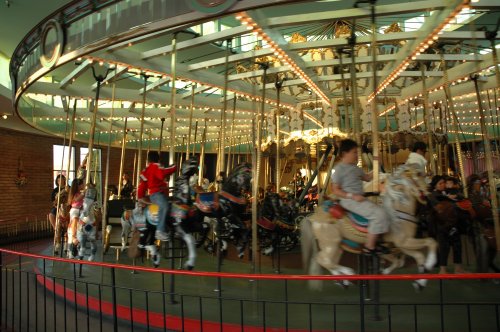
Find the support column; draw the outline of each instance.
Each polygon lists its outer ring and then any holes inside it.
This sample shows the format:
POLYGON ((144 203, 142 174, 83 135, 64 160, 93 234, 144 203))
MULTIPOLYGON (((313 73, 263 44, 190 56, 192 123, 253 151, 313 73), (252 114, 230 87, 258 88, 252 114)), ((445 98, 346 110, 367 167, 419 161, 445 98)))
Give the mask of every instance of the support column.
POLYGON ((478 104, 478 108, 480 115, 480 123, 481 129, 483 136, 483 140, 485 149, 485 153, 486 165, 488 175, 490 190, 491 201, 494 224, 496 238, 497 250, 500 250, 500 227, 498 209, 498 202, 495 178, 494 177, 494 170, 493 166, 491 145, 490 140, 489 133, 486 127, 482 102, 480 96, 479 88, 478 83, 478 76, 474 75, 471 79, 473 80, 478 104))

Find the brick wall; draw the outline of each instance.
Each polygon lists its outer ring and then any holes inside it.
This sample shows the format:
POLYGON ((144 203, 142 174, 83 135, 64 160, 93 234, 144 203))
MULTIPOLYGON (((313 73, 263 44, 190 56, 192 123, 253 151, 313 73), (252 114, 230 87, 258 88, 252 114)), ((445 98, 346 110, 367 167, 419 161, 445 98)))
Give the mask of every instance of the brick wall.
MULTIPOLYGON (((13 219, 25 219, 28 215, 31 220, 35 217, 39 219, 45 219, 51 207, 50 194, 54 185, 52 177, 53 157, 53 144, 62 145, 63 139, 14 131, 0 128, 0 220, 13 219), (18 161, 20 157, 23 162, 24 172, 29 182, 20 188, 14 182, 18 174, 18 161)), ((118 184, 119 171, 121 152, 119 148, 112 148, 110 156, 110 184, 118 184)), ((133 170, 134 150, 126 150, 124 170, 132 175, 133 170)), ((102 146, 103 180, 106 172, 106 147, 102 146)), ((86 144, 76 142, 77 164, 79 160, 79 147, 86 147, 86 144)))

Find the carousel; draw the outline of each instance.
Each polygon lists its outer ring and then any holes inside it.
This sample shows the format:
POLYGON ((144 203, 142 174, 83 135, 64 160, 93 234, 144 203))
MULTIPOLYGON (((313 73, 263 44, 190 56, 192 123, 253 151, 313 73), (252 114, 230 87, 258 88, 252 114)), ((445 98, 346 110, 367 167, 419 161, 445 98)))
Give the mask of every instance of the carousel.
MULTIPOLYGON (((85 200, 79 217, 71 217, 64 188, 58 194, 53 254, 79 259, 129 262, 140 266, 140 256, 150 257, 155 268, 164 264, 159 257, 167 258, 170 268, 206 269, 205 257, 215 257, 213 270, 231 272, 231 264, 247 263, 253 273, 261 271, 262 258, 278 273, 291 261, 282 254, 302 256, 314 274, 319 273, 310 258, 333 275, 354 275, 352 268, 338 264, 342 251, 359 254, 366 237, 366 221, 335 210, 329 185, 340 141, 349 137, 359 144, 359 166, 373 174, 373 182, 366 189, 376 202, 383 181, 391 197, 404 197, 405 204, 391 206, 397 216, 401 211, 417 219, 418 194, 428 191, 425 176, 440 175, 455 176, 468 197, 469 179, 474 173, 483 179, 492 205, 487 227, 481 226, 489 235, 489 263, 500 246, 497 187, 500 164, 500 71, 497 53, 500 23, 499 4, 489 0, 387 1, 176 1, 152 1, 74 1, 39 24, 16 48, 10 66, 16 115, 35 128, 61 138, 62 146, 87 145, 86 155, 75 162, 74 149, 64 148, 59 172, 80 183, 85 200), (158 206, 143 198, 137 202, 136 191, 149 154, 157 151, 162 165, 176 165, 176 171, 168 178, 169 192, 168 240, 156 241, 151 230, 158 222, 158 206), (405 164, 409 153, 416 142, 426 143, 426 175, 405 164), (132 193, 122 194, 124 173, 129 173, 132 193), (120 159, 119 169, 111 169, 112 159, 120 159), (325 249, 336 257, 324 258, 325 249), (117 184, 116 193, 108 189, 117 184), (127 251, 129 258, 119 256, 127 251)), ((398 252, 383 258, 391 264, 382 271, 387 273, 401 265, 401 254, 415 258, 419 274, 431 271, 436 262, 436 241, 426 235, 416 238, 415 219, 385 237, 398 252)), ((360 260, 360 273, 379 273, 380 258, 360 260)), ((427 283, 424 279, 414 281, 420 291, 427 283)), ((343 288, 352 284, 347 280, 338 282, 343 288)))

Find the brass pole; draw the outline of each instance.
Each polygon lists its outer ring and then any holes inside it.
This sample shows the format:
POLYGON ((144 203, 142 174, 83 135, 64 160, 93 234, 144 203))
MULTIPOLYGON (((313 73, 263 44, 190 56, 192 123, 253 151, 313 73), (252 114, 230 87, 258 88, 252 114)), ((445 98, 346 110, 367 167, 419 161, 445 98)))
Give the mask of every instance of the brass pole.
POLYGON ((446 64, 446 62, 444 59, 444 53, 442 49, 440 53, 441 59, 441 66, 443 69, 443 77, 445 83, 443 87, 445 94, 445 101, 448 107, 449 112, 453 119, 452 123, 454 132, 454 137, 459 168, 460 171, 462 184, 464 189, 464 193, 465 197, 468 197, 467 183, 464 169, 462 152, 459 137, 459 133, 458 118, 455 111, 454 104, 449 86, 449 82, 446 64))
MULTIPOLYGON (((136 171, 139 172, 140 172, 140 168, 138 171, 137 168, 137 151, 135 151, 134 154, 133 171, 133 180, 134 178, 133 182, 135 182, 136 176, 136 171)), ((136 187, 138 184, 139 183, 134 183, 134 187, 136 187)))
MULTIPOLYGON (((94 175, 93 182, 96 187, 97 185, 97 175, 99 160, 99 155, 96 152, 95 156, 93 163, 94 161, 94 175)), ((96 151, 97 152, 99 150, 100 142, 100 132, 98 132, 97 148, 96 151)))
POLYGON ((182 140, 181 149, 179 161, 178 173, 180 176, 181 172, 181 167, 184 160, 183 157, 184 157, 182 151, 183 146, 184 148, 185 141, 186 139, 184 135, 182 138, 182 140))
MULTIPOLYGON (((111 112, 109 118, 110 125, 109 128, 107 149, 106 162, 106 169, 104 190, 103 207, 102 230, 102 234, 105 234, 106 226, 107 205, 108 197, 109 173, 110 158, 111 148, 111 140, 113 127, 114 107, 115 99, 116 81, 117 80, 113 79, 112 93, 111 108, 111 112)), ((115 78, 116 76, 116 68, 115 70, 115 78)), ((103 243, 104 241, 104 235, 103 237, 103 243)), ((121 183, 121 177, 120 179, 121 183)))
POLYGON ((94 100, 94 107, 92 115, 92 118, 90 126, 90 131, 88 147, 87 161, 86 170, 86 176, 85 183, 89 185, 91 180, 90 175, 91 171, 90 169, 91 163, 93 159, 93 152, 94 140, 96 121, 98 106, 101 84, 104 79, 97 79, 102 77, 100 76, 96 78, 97 83, 96 96, 94 100))
MULTIPOLYGON (((120 166, 118 184, 118 195, 121 199, 122 180, 124 165, 124 160, 126 151, 125 146, 126 148, 127 129, 127 125, 128 117, 125 117, 125 121, 124 125, 122 142, 121 147, 121 153, 120 166)), ((135 161, 136 155, 134 155, 134 168, 133 177, 135 174, 135 161)))
MULTIPOLYGON (((67 169, 67 181, 70 181, 69 180, 70 170, 71 166, 72 148, 73 139, 74 137, 75 127, 76 109, 77 105, 77 101, 76 99, 74 100, 73 111, 71 129, 71 133, 69 139, 69 156, 66 171, 67 169)), ((67 183, 68 186, 68 182, 67 183)))
POLYGON ((196 147, 196 143, 198 127, 198 120, 196 120, 195 125, 194 137, 193 142, 193 146, 192 153, 193 157, 195 155, 196 147))
POLYGON ((228 151, 228 160, 226 170, 226 174, 229 174, 229 172, 232 166, 232 160, 234 140, 234 128, 235 124, 236 104, 236 99, 237 101, 236 95, 234 95, 233 104, 232 120, 231 125, 231 130, 230 145, 228 151))
POLYGON ((342 96, 344 104, 345 118, 345 132, 348 133, 350 132, 350 117, 348 103, 346 91, 343 62, 342 57, 342 49, 337 49, 337 53, 339 57, 339 67, 341 78, 342 92, 342 96))
POLYGON ((435 175, 437 174, 435 160, 434 155, 434 151, 431 126, 430 128, 431 116, 428 107, 428 93, 426 85, 425 74, 425 67, 423 63, 420 64, 421 73, 422 85, 423 105, 424 117, 428 138, 428 145, 429 159, 431 172, 435 175))
POLYGON ((189 157, 190 148, 191 140, 191 132, 193 115, 194 107, 194 96, 195 84, 193 81, 191 88, 191 93, 190 112, 189 120, 188 133, 187 146, 186 155, 186 159, 190 158, 189 157))
POLYGON ((276 117, 276 154, 275 171, 276 177, 275 181, 276 185, 276 192, 279 192, 280 184, 281 169, 280 150, 280 118, 281 114, 280 105, 281 90, 283 85, 283 80, 276 80, 275 85, 277 96, 276 117))
POLYGON ((262 84, 262 92, 261 101, 260 116, 257 123, 256 138, 254 141, 256 152, 256 158, 253 187, 252 214, 252 257, 254 264, 254 272, 255 270, 255 262, 258 256, 257 253, 257 209, 258 189, 260 185, 261 167, 262 152, 261 147, 262 133, 262 129, 264 117, 265 99, 266 95, 266 86, 267 70, 269 67, 269 63, 259 63, 260 67, 263 69, 262 84))
MULTIPOLYGON (((60 187, 59 182, 60 181, 56 181, 58 186, 58 190, 56 208, 56 215, 54 229, 54 239, 53 244, 54 242, 54 253, 57 244, 56 241, 58 241, 60 236, 59 231, 59 211, 60 201, 61 185, 60 187)), ((65 106, 66 118, 65 125, 65 129, 63 141, 63 147, 61 165, 61 172, 63 168, 63 166, 65 153, 66 141, 68 132, 69 112, 69 108, 68 110, 65 106)), ((60 180, 62 174, 59 174, 59 180, 60 180)), ((70 151, 71 150, 71 146, 69 146, 70 151)), ((64 248, 60 248, 61 251, 64 248)), ((57 180, 57 176, 56 174, 56 178, 57 180)))
POLYGON ((201 185, 203 185, 202 184, 204 173, 203 171, 204 167, 205 152, 206 134, 207 129, 206 118, 205 120, 205 124, 202 135, 202 139, 200 157, 199 176, 198 180, 198 184, 201 185))
MULTIPOLYGON (((170 115, 171 119, 170 124, 170 139, 169 162, 170 166, 175 164, 175 135, 176 113, 176 83, 177 75, 176 71, 177 45, 177 33, 174 33, 172 40, 171 66, 172 85, 171 90, 171 102, 170 115)), ((175 173, 170 176, 169 187, 172 187, 175 175, 175 173)))
POLYGON ((137 167, 138 171, 136 175, 136 184, 139 184, 140 172, 142 165, 142 161, 143 141, 144 123, 145 111, 146 97, 147 93, 146 89, 147 87, 147 83, 149 76, 144 73, 140 74, 144 78, 143 87, 142 106, 140 122, 139 142, 138 157, 138 162, 137 167))
POLYGON ((486 127, 483 107, 480 95, 478 83, 478 77, 479 76, 475 75, 470 78, 473 80, 478 104, 478 108, 480 115, 480 123, 481 129, 483 136, 483 141, 485 149, 485 153, 486 165, 488 175, 490 190, 490 196, 491 201, 494 224, 496 239, 497 250, 500 250, 500 227, 498 209, 498 202, 496 184, 494 176, 494 170, 493 165, 491 145, 489 136, 489 132, 486 127))
MULTIPOLYGON (((378 192, 379 188, 379 144, 378 121, 377 98, 376 94, 377 86, 377 46, 376 35, 375 31, 377 31, 376 23, 375 18, 375 1, 370 1, 371 17, 371 24, 372 38, 370 47, 372 55, 373 89, 374 97, 372 101, 372 112, 371 116, 372 124, 372 138, 373 160, 373 192, 378 192)), ((359 129, 359 121, 357 121, 357 125, 359 129)), ((355 90, 358 86, 354 86, 355 90)))
MULTIPOLYGON (((388 115, 389 111, 385 113, 386 129, 386 135, 387 153, 386 153, 388 161, 389 170, 386 169, 386 172, 391 173, 392 173, 393 167, 392 161, 391 144, 391 138, 390 133, 392 128, 391 127, 388 115)), ((397 108, 397 102, 395 102, 395 108, 396 106, 397 108)), ((393 111, 396 112, 396 108, 393 111)))
POLYGON ((159 146, 158 153, 160 154, 162 149, 163 133, 165 118, 162 117, 161 120, 161 126, 159 140, 159 146))
POLYGON ((231 47, 231 41, 229 38, 226 42, 225 64, 224 79, 224 84, 223 105, 223 109, 221 115, 221 122, 220 141, 219 160, 217 168, 217 172, 216 176, 218 176, 220 172, 225 169, 225 146, 226 116, 227 108, 228 86, 229 64, 228 58, 230 53, 231 47))

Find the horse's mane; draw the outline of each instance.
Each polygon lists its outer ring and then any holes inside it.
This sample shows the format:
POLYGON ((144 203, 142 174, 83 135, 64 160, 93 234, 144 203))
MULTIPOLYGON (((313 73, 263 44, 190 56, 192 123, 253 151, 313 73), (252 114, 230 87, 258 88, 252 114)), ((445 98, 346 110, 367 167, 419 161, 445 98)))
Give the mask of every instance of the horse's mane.
POLYGON ((394 174, 386 176, 386 180, 385 191, 383 195, 383 204, 392 221, 393 222, 398 220, 395 213, 394 203, 397 202, 407 204, 413 197, 409 193, 413 190, 415 190, 415 182, 410 179, 406 173, 410 173, 411 178, 418 173, 418 166, 411 164, 403 164, 395 170, 394 174))
MULTIPOLYGON (((225 180, 222 185, 223 190, 229 192, 233 194, 238 194, 240 193, 235 191, 239 191, 238 185, 234 179, 242 173, 249 173, 252 167, 250 163, 244 162, 234 167, 225 180)), ((247 175, 251 178, 251 173, 247 175)))

